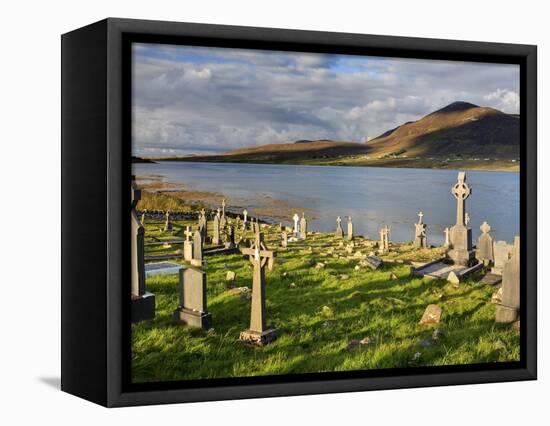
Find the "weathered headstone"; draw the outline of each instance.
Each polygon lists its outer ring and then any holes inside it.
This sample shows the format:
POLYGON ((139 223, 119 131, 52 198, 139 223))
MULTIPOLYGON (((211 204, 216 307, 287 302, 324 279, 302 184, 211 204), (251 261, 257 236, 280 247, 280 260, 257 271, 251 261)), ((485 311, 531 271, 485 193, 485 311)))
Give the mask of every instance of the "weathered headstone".
POLYGON ((234 227, 231 225, 230 224, 227 228, 227 239, 225 243, 225 247, 228 248, 235 248, 235 234, 234 227))
POLYGON ((200 210, 199 223, 198 225, 202 240, 203 243, 205 243, 208 237, 208 223, 206 213, 204 208, 200 210))
POLYGON ((510 259, 505 262, 502 277, 502 299, 500 304, 496 308, 496 312, 495 321, 501 323, 507 323, 512 322, 518 319, 520 304, 520 237, 516 236, 514 240, 513 250, 510 259))
POLYGON ((225 218, 225 212, 226 202, 225 198, 223 199, 222 200, 222 212, 221 216, 225 218))
POLYGON ((423 325, 430 324, 436 324, 440 322, 442 311, 440 307, 436 305, 432 304, 431 304, 426 307, 426 308, 424 313, 419 323, 423 325))
POLYGON ((219 245, 220 243, 220 219, 219 215, 215 215, 214 217, 213 224, 213 231, 212 244, 215 245, 219 245))
POLYGON ((251 312, 249 329, 241 332, 239 339, 244 342, 252 344, 261 345, 268 344, 276 339, 276 331, 267 327, 266 322, 265 295, 265 266, 269 259, 275 257, 276 253, 267 249, 263 240, 263 235, 258 233, 252 246, 241 250, 244 255, 248 255, 254 269, 253 274, 251 312))
POLYGON ((284 249, 285 248, 288 246, 288 236, 287 232, 283 231, 281 234, 281 245, 284 249))
POLYGON ((493 242, 493 251, 494 265, 491 270, 491 273, 498 275, 502 275, 504 266, 509 259, 512 252, 513 246, 509 245, 504 241, 493 242))
POLYGON ((367 256, 364 260, 364 264, 366 264, 370 269, 375 270, 379 269, 379 268, 383 267, 383 260, 376 256, 367 256))
POLYGON ((419 219, 418 223, 415 223, 415 230, 414 247, 419 248, 428 248, 427 241, 427 235, 426 233, 427 229, 427 225, 423 221, 423 212, 418 212, 419 219))
POLYGON ((459 172, 457 182, 453 187, 451 191, 457 202, 456 224, 450 230, 450 238, 451 250, 448 251, 447 255, 455 264, 469 266, 475 261, 475 254, 472 245, 472 238, 471 229, 467 228, 467 223, 465 215, 465 200, 471 195, 471 189, 465 182, 466 179, 465 172, 459 172))
POLYGON ((297 236, 299 231, 299 222, 300 218, 298 214, 296 212, 293 217, 294 224, 294 228, 293 231, 295 236, 297 236))
POLYGON ((243 212, 243 229, 246 229, 247 219, 248 213, 247 209, 244 209, 243 212))
POLYGON ((141 190, 138 189, 133 180, 131 190, 131 207, 132 205, 131 214, 131 321, 135 323, 144 320, 153 319, 155 315, 155 298, 154 294, 147 292, 145 284, 146 279, 144 258, 145 252, 144 246, 145 230, 141 224, 136 211, 137 204, 141 197, 141 190))
POLYGON ((383 253, 385 253, 389 251, 389 241, 390 229, 386 224, 380 231, 380 237, 379 250, 383 253))
POLYGON ((147 211, 145 209, 142 213, 140 222, 142 226, 143 225, 145 224, 146 214, 147 211))
POLYGON ((184 247, 183 252, 185 261, 191 261, 193 258, 193 241, 190 239, 193 237, 193 233, 191 228, 190 226, 186 226, 186 230, 184 232, 185 238, 184 243, 184 247))
POLYGON ((347 239, 351 241, 352 241, 354 237, 353 232, 353 226, 352 217, 350 216, 348 216, 347 231, 347 239))
POLYGON ((170 215, 169 211, 166 211, 165 216, 165 220, 164 231, 169 231, 173 229, 172 224, 170 219, 170 215))
POLYGON ((445 238, 444 246, 445 248, 449 248, 450 246, 450 230, 447 226, 444 230, 445 238))
POLYGON ((178 322, 193 327, 207 329, 211 328, 212 322, 211 314, 207 310, 206 287, 206 272, 193 268, 189 267, 179 271, 179 306, 174 312, 174 319, 178 322))
POLYGON ((191 260, 191 264, 195 266, 201 266, 202 264, 203 256, 202 237, 201 233, 197 230, 194 234, 193 239, 193 257, 191 260))
POLYGON ((336 237, 340 238, 344 237, 344 233, 342 228, 341 225, 342 220, 340 216, 338 216, 336 220, 337 225, 336 229, 335 234, 336 237))
POLYGON ((300 230, 299 235, 301 240, 303 240, 307 239, 307 219, 305 218, 305 214, 303 211, 300 221, 300 230))
POLYGON ((484 223, 479 227, 482 232, 478 239, 477 250, 476 256, 478 260, 482 262, 486 265, 494 261, 493 248, 493 239, 489 233, 491 229, 490 225, 486 222, 482 222, 484 223))

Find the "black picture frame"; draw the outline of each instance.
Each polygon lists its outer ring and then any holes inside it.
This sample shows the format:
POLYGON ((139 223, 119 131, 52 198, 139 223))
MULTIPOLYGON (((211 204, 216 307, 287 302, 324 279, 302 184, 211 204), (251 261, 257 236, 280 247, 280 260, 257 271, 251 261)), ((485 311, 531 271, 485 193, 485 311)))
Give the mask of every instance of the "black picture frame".
POLYGON ((537 46, 524 45, 368 35, 109 18, 62 35, 62 382, 62 390, 108 407, 200 401, 280 396, 528 380, 536 380, 537 320, 537 194, 537 46), (257 49, 341 53, 416 58, 520 64, 520 128, 521 134, 520 209, 521 257, 521 360, 517 362, 298 375, 258 377, 209 381, 133 384, 129 382, 130 336, 129 289, 129 224, 131 164, 131 107, 130 44, 137 41, 257 49))

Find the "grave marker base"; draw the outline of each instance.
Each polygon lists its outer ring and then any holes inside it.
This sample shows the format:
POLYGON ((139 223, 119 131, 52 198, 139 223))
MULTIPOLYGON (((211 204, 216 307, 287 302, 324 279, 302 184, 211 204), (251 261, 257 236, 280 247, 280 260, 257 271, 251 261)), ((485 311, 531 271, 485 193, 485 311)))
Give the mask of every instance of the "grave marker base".
POLYGON ((277 339, 276 330, 274 329, 269 329, 261 332, 250 330, 245 330, 240 333, 239 340, 243 342, 248 344, 262 346, 271 343, 277 339))
POLYGON ((131 322, 135 323, 146 320, 154 319, 155 315, 155 295, 151 293, 147 292, 140 297, 132 296, 131 307, 131 322))
POLYGON ((514 307, 510 307, 500 304, 495 307, 496 309, 495 322, 500 323, 512 323, 518 319, 518 309, 514 307))
POLYGON ((187 325, 191 327, 201 328, 206 329, 210 329, 212 326, 212 317, 210 313, 206 312, 201 312, 179 307, 181 308, 175 310, 173 315, 176 322, 187 325))

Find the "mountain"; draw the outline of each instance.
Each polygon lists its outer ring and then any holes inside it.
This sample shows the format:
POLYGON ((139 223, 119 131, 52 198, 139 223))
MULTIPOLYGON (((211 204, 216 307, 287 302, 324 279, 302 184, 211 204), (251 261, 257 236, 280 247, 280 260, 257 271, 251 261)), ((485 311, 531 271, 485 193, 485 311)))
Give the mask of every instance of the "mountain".
POLYGON ((431 157, 488 157, 506 160, 519 158, 520 124, 518 115, 510 115, 489 107, 482 107, 466 102, 455 102, 416 121, 406 123, 384 133, 376 138, 369 140, 366 144, 371 148, 374 155, 379 156, 401 155, 431 157))
POLYGON ((455 102, 414 121, 405 123, 383 133, 379 136, 364 143, 357 143, 324 139, 311 140, 305 139, 284 143, 262 145, 231 150, 218 155, 175 157, 157 157, 150 160, 178 161, 250 163, 276 163, 322 165, 435 168, 441 168, 519 171, 519 143, 520 139, 519 116, 504 113, 492 108, 482 107, 466 102, 455 102))

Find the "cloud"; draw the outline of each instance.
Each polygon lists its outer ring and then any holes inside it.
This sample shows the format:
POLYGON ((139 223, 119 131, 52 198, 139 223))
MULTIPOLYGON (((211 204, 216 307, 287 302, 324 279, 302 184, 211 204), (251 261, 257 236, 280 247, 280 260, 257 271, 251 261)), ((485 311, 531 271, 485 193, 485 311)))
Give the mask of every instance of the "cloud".
POLYGON ((399 59, 322 54, 138 44, 134 46, 133 91, 133 119, 134 153, 138 155, 163 155, 167 153, 219 152, 245 146, 321 138, 362 142, 407 121, 415 120, 454 101, 461 100, 496 108, 512 113, 519 113, 519 70, 518 66, 458 62, 399 59))

